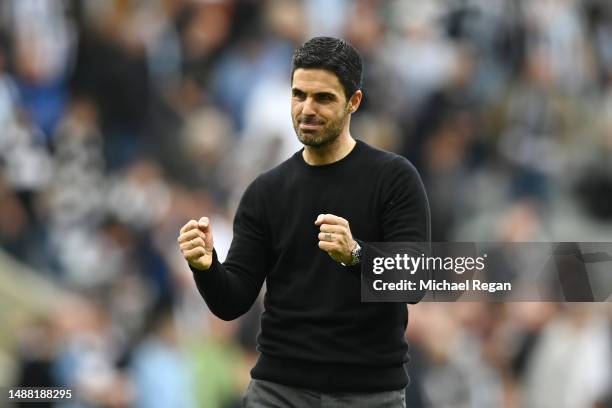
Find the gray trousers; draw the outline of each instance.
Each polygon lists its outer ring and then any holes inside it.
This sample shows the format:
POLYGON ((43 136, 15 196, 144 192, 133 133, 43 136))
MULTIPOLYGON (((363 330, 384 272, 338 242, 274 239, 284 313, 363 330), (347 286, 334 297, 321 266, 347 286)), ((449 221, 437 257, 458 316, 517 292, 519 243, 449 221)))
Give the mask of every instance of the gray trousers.
POLYGON ((342 407, 359 408, 406 408, 405 389, 392 391, 369 393, 349 393, 343 392, 325 393, 287 386, 267 381, 252 379, 243 398, 243 407, 248 408, 309 408, 313 407, 324 408, 338 408, 342 407))

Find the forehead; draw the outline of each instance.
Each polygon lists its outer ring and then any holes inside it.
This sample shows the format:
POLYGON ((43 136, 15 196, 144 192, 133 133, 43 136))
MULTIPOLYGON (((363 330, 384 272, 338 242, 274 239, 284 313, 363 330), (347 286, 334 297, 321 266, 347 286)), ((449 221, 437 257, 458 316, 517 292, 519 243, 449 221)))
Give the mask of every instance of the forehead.
POLYGON ((292 82, 292 87, 308 93, 327 92, 341 94, 343 90, 342 86, 337 76, 332 72, 322 69, 309 69, 299 68, 294 71, 292 82))

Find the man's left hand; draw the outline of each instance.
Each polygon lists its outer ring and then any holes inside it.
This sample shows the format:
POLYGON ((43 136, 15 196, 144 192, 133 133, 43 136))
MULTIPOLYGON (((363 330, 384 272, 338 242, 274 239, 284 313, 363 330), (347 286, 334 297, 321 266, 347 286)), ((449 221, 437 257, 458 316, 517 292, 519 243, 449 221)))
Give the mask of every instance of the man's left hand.
POLYGON ((352 255, 351 251, 355 248, 356 242, 352 236, 348 221, 341 217, 330 214, 320 214, 314 224, 320 227, 320 231, 318 235, 319 242, 318 243, 319 248, 326 252, 334 261, 346 264, 351 264, 352 260, 352 255))

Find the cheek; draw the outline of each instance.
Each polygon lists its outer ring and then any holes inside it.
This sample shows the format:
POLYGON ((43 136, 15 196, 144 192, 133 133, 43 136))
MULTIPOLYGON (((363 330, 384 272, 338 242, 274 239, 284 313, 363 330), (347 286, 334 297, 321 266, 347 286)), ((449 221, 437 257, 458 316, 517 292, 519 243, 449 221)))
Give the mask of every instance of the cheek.
POLYGON ((329 109, 326 113, 326 117, 330 118, 331 119, 335 122, 337 122, 341 120, 345 115, 345 113, 343 109, 337 107, 333 109, 329 109))
POLYGON ((301 111, 301 104, 292 102, 291 105, 291 112, 293 117, 294 117, 298 116, 301 111))
POLYGON ((337 117, 337 113, 335 109, 325 106, 319 107, 318 114, 318 115, 326 120, 333 120, 337 117))

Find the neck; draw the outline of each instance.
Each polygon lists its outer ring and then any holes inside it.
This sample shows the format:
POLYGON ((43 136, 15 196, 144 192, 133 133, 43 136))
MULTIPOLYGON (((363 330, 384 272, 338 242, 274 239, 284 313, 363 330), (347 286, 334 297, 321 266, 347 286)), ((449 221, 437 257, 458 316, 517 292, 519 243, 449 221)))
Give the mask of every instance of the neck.
POLYGON ((302 155, 306 163, 313 166, 330 164, 340 160, 347 156, 355 146, 356 142, 347 131, 338 136, 333 142, 322 146, 305 146, 302 155))

